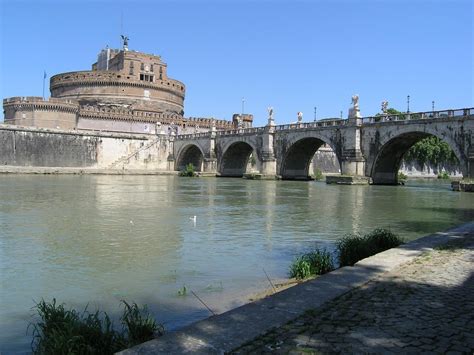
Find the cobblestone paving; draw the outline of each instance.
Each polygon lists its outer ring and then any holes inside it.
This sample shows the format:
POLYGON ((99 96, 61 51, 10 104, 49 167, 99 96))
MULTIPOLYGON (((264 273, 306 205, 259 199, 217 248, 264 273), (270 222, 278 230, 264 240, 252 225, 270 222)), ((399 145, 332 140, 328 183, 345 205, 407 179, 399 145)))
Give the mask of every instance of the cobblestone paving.
POLYGON ((327 304, 320 309, 309 312, 284 326, 276 329, 235 350, 238 354, 253 353, 303 354, 326 353, 421 353, 474 354, 474 237, 470 238, 424 254, 410 262, 327 304))

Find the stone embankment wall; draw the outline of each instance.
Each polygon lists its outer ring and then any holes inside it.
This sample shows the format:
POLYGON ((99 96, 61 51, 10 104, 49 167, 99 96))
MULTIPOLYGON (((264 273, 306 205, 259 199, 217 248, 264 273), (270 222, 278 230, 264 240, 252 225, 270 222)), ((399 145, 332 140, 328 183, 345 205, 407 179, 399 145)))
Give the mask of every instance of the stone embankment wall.
POLYGON ((5 166, 34 167, 72 167, 106 169, 138 169, 171 170, 167 159, 170 151, 170 143, 168 137, 164 135, 139 135, 83 132, 32 128, 0 124, 0 165, 5 166))

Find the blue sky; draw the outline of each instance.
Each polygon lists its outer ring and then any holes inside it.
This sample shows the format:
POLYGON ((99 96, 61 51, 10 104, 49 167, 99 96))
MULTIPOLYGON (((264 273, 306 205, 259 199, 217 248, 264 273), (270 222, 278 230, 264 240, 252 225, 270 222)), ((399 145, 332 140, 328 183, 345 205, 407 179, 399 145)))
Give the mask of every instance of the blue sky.
POLYGON ((254 113, 256 126, 266 124, 266 107, 274 106, 276 124, 295 122, 297 111, 303 111, 305 121, 313 121, 315 105, 318 118, 339 117, 341 110, 346 117, 352 94, 359 94, 362 115, 371 115, 379 112, 381 100, 388 99, 390 107, 406 111, 406 96, 410 95, 410 111, 430 110, 433 99, 437 109, 468 107, 474 106, 473 85, 473 2, 469 0, 402 0, 252 1, 105 1, 24 1, 0 0, 1 42, 1 68, 0 97, 42 95, 43 69, 49 76, 63 72, 89 69, 99 51, 107 45, 118 49, 122 30, 130 38, 129 49, 161 55, 168 64, 168 75, 186 84, 185 116, 231 118, 232 114, 241 112, 241 99, 245 97, 245 112, 254 113))

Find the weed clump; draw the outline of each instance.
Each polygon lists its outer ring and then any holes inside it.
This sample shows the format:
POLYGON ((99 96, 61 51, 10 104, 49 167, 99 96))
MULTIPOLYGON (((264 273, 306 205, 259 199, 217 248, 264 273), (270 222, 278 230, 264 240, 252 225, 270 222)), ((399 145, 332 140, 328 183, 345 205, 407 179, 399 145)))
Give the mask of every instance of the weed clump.
POLYGON ((337 242, 337 247, 340 266, 352 266, 358 261, 386 250, 403 244, 403 240, 388 229, 378 228, 364 236, 354 235, 347 235, 337 242))
POLYGON ((184 169, 180 171, 179 176, 186 177, 196 177, 197 175, 194 165, 191 163, 190 163, 186 165, 184 169))
POLYGON ((148 314, 146 307, 140 309, 135 302, 131 305, 124 301, 124 312, 121 318, 122 330, 118 331, 114 329, 113 324, 106 312, 97 311, 91 314, 86 308, 82 313, 72 309, 66 309, 63 304, 57 304, 54 298, 52 302, 40 301, 35 307, 40 319, 37 323, 31 324, 33 331, 32 349, 34 354, 111 354, 163 334, 164 330, 162 325, 156 323, 148 314))
POLYGON ((304 254, 296 258, 291 265, 289 273, 291 278, 295 278, 299 280, 308 278, 308 277, 316 275, 321 275, 333 270, 334 268, 332 261, 331 254, 325 250, 314 249, 316 250, 304 254))

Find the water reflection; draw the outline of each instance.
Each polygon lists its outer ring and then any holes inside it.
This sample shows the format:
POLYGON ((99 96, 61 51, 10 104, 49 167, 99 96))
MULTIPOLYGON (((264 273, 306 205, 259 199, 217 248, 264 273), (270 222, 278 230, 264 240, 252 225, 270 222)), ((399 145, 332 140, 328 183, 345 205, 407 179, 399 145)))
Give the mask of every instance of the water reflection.
POLYGON ((333 186, 318 182, 258 181, 239 179, 195 179, 160 176, 4 176, 0 177, 0 298, 2 305, 9 305, 0 309, 0 351, 28 350, 31 338, 24 335, 34 300, 55 298, 79 309, 90 303, 91 307, 99 306, 117 315, 119 299, 126 299, 146 304, 170 329, 204 317, 209 313, 192 297, 177 297, 177 292, 183 285, 199 294, 215 311, 222 311, 243 302, 239 297, 243 291, 268 284, 262 268, 273 278, 285 277, 292 257, 315 245, 331 247, 335 240, 347 233, 365 233, 376 227, 387 227, 410 239, 474 218, 474 195, 451 192, 444 183, 418 183, 403 187, 363 186, 333 186), (197 218, 195 226, 189 218, 195 214, 197 218))

